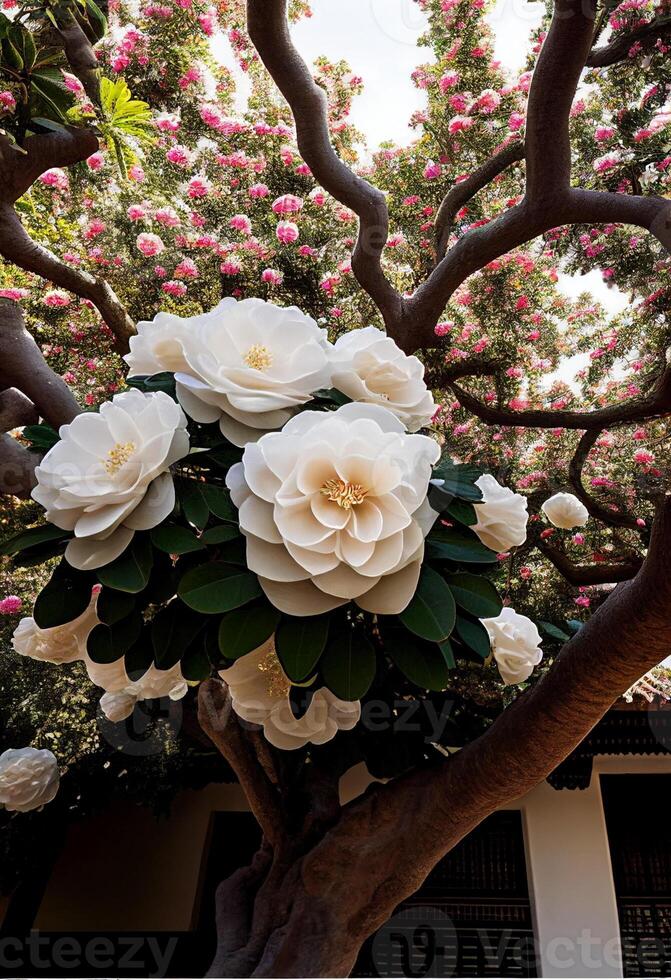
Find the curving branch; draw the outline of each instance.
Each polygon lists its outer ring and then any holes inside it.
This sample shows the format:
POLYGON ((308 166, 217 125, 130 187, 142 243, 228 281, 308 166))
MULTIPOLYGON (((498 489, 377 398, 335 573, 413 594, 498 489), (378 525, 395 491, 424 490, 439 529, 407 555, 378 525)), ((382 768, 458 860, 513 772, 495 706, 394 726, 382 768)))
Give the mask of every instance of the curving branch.
POLYGON ((569 464, 569 478, 576 496, 581 500, 591 516, 610 526, 630 528, 640 533, 641 529, 633 516, 615 511, 596 500, 586 489, 582 481, 582 472, 587 459, 602 430, 598 429, 593 429, 585 432, 579 441, 573 457, 569 464))
POLYGON ((230 695, 227 687, 222 681, 210 679, 200 684, 198 700, 198 714, 200 725, 234 770, 266 839, 274 847, 283 841, 285 833, 285 818, 283 814, 281 797, 257 753, 258 744, 248 724, 239 720, 232 708, 230 695))
POLYGON ((614 39, 605 45, 592 49, 586 60, 585 66, 595 68, 604 68, 625 60, 629 57, 629 51, 638 41, 646 48, 652 47, 658 39, 666 38, 671 32, 671 16, 663 16, 656 19, 614 39))
POLYGON ((74 74, 81 82, 88 97, 94 105, 100 105, 100 76, 98 62, 94 49, 72 10, 67 8, 59 14, 59 21, 57 29, 62 41, 65 55, 74 74))
POLYGON ((525 155, 524 143, 517 140, 506 146, 486 161, 468 177, 453 186, 443 199, 436 216, 435 227, 435 235, 437 258, 442 260, 447 250, 448 242, 455 216, 464 204, 514 163, 523 160, 525 155))
POLYGON ((610 405, 589 412, 545 409, 514 410, 485 403, 455 383, 449 380, 448 385, 458 398, 462 406, 478 418, 490 424, 514 427, 537 428, 560 428, 580 430, 598 430, 662 417, 671 414, 671 368, 666 368, 653 388, 646 396, 610 405))
POLYGON ((602 563, 592 565, 580 564, 574 562, 563 552, 547 542, 539 540, 536 544, 537 548, 554 566, 565 579, 573 586, 588 586, 612 584, 630 580, 635 577, 642 565, 644 559, 631 557, 618 562, 602 563))
POLYGON ((247 0, 247 24, 251 39, 261 59, 292 110, 295 122, 299 150, 315 177, 326 191, 357 214, 360 222, 359 235, 352 257, 352 271, 361 285, 376 303, 387 325, 393 325, 402 314, 402 298, 385 277, 381 264, 382 252, 388 237, 388 211, 384 194, 354 173, 339 158, 331 144, 328 125, 326 96, 324 90, 316 84, 307 66, 292 43, 287 22, 287 0, 247 0))

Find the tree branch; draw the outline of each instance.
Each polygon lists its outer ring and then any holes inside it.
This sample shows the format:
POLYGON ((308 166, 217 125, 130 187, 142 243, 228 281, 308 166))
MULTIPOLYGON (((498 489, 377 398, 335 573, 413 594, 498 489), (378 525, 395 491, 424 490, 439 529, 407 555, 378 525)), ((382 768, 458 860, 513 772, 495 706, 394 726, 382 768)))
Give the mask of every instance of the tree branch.
POLYGON ((449 238, 455 216, 464 204, 490 183, 493 179, 514 163, 524 159, 525 154, 524 143, 520 141, 514 141, 506 146, 479 166, 469 177, 453 186, 444 197, 437 214, 435 224, 435 235, 437 258, 442 259, 446 253, 449 238))
POLYGON ((638 42, 642 42, 645 47, 651 47, 659 39, 665 38, 671 31, 671 16, 664 16, 656 19, 614 39, 605 45, 592 49, 586 60, 586 67, 599 68, 607 67, 624 60, 628 58, 631 47, 638 42))
POLYGON ((591 516, 610 526, 630 528, 640 533, 641 529, 638 525, 634 517, 613 510, 597 501, 586 489, 582 481, 582 471, 589 454, 601 433, 600 429, 593 429, 585 432, 579 441, 574 454, 569 464, 569 479, 576 495, 587 509, 591 516))
POLYGON ((352 257, 352 271, 361 285, 376 303, 386 324, 394 324, 402 315, 403 300, 384 275, 381 265, 381 256, 388 237, 388 212, 384 194, 355 174, 340 160, 331 143, 328 125, 326 95, 322 88, 316 84, 307 66, 292 43, 287 22, 287 0, 247 0, 247 23, 251 39, 262 61, 288 103, 294 116, 299 150, 315 177, 326 191, 357 214, 360 222, 358 239, 352 257))
POLYGON ((72 11, 66 8, 60 16, 60 22, 58 26, 58 32, 63 42, 64 51, 69 64, 74 74, 81 82, 87 95, 94 105, 100 105, 100 76, 98 68, 98 62, 93 47, 72 11))
POLYGON ((198 702, 198 715, 201 726, 234 770, 251 808, 269 844, 275 846, 283 840, 285 823, 281 803, 281 797, 258 758, 255 741, 248 738, 248 733, 233 711, 227 686, 222 681, 210 679, 200 684, 198 702))
POLYGON ((569 583, 574 586, 590 586, 617 583, 630 580, 638 573, 643 562, 642 558, 631 558, 618 562, 588 565, 574 563, 566 554, 545 541, 539 541, 535 544, 539 550, 554 566, 569 583))

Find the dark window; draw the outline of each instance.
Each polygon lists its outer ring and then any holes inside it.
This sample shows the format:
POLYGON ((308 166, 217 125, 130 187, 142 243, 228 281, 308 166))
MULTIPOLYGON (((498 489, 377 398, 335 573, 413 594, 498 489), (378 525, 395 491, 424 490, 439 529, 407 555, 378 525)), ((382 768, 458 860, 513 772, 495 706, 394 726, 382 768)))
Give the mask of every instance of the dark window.
POLYGON ((617 775, 600 777, 617 900, 622 943, 625 977, 665 977, 671 975, 671 825, 665 800, 671 788, 671 775, 617 775))

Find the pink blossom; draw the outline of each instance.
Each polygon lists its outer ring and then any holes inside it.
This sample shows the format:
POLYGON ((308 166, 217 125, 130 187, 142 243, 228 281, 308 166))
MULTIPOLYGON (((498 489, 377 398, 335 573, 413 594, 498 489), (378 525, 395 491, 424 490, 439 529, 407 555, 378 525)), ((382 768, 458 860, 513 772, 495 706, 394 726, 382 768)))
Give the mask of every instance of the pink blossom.
POLYGON ((598 173, 604 173, 617 167, 621 160, 621 154, 617 151, 613 151, 596 159, 593 164, 593 169, 598 173))
POLYGON ((71 297, 65 292, 61 290, 51 290, 44 295, 43 301, 46 306, 53 308, 69 306, 71 302, 71 297))
POLYGON ((128 206, 127 213, 128 218, 132 221, 137 221, 141 220, 145 218, 147 213, 144 207, 138 204, 128 206))
POLYGON ((210 37, 215 33, 216 25, 216 17, 211 11, 206 13, 202 13, 198 15, 198 21, 201 28, 206 36, 210 37))
POLYGON ((319 254, 317 250, 307 245, 301 245, 298 250, 299 255, 306 258, 316 258, 319 254))
POLYGON ((448 132, 452 135, 462 131, 469 130, 472 126, 474 121, 471 117, 463 115, 456 115, 448 123, 448 132))
POLYGON ((174 209, 168 206, 157 209, 154 215, 154 219, 161 225, 165 227, 172 228, 178 227, 181 225, 181 221, 178 215, 174 209))
POLYGON ((316 187, 311 191, 309 196, 311 201, 316 205, 320 207, 324 206, 326 202, 326 194, 324 190, 320 187, 316 187))
POLYGON ((277 214, 286 214, 298 212, 303 208, 304 203, 303 199, 292 194, 286 194, 277 198, 272 205, 272 210, 277 214))
POLYGON ((229 226, 233 229, 241 232, 246 235, 250 235, 252 231, 252 227, 251 222, 248 216, 243 214, 236 214, 229 221, 229 226))
POLYGON ((280 285, 283 280, 283 273, 271 268, 267 268, 262 271, 261 277, 262 281, 274 286, 280 285))
POLYGON ((276 232, 276 236, 279 242, 283 244, 290 244, 296 241, 299 237, 299 228, 294 222, 286 221, 282 221, 277 225, 276 232))
POLYGON ((187 148, 180 145, 176 145, 171 147, 166 154, 166 159, 177 166, 186 167, 190 164, 191 157, 187 148))
POLYGON ((40 177, 40 182, 48 186, 56 188, 59 190, 66 190, 69 186, 69 178, 67 173, 63 170, 59 168, 53 168, 44 172, 40 177))
POLYGON ((165 245, 158 235, 151 233, 142 233, 137 236, 136 243, 137 247, 145 257, 152 257, 159 254, 165 250, 165 245))
POLYGON ((591 603, 590 597, 584 596, 579 596, 574 600, 576 605, 583 608, 589 608, 591 603))
POLYGON ((176 132, 179 130, 181 123, 179 116, 175 113, 163 112, 154 119, 154 124, 159 131, 164 132, 176 132))
POLYGON ((637 450, 636 450, 633 457, 635 462, 642 465, 649 465, 653 463, 655 459, 654 454, 648 450, 642 448, 637 450))
POLYGON ((0 298, 11 300, 15 302, 19 302, 23 299, 27 298, 30 295, 28 290, 17 287, 10 287, 8 288, 0 288, 0 298))
POLYGON ((441 337, 446 335, 452 330, 454 326, 453 322, 446 321, 437 324, 434 328, 434 332, 436 335, 441 337))
POLYGON ((510 131, 515 132, 520 130, 524 124, 525 118, 523 114, 518 112, 514 112, 509 116, 508 123, 508 127, 510 131))
POLYGON ((5 112, 9 113, 13 112, 16 107, 16 101, 12 93, 7 90, 0 91, 0 112, 5 112))
POLYGON ((128 173, 130 179, 138 183, 144 182, 145 178, 145 174, 144 170, 140 165, 134 164, 129 169, 128 173))
POLYGON ((577 545, 583 545, 585 542, 585 536, 579 532, 573 535, 573 542, 577 545))
POLYGON ((522 296, 517 300, 515 309, 516 308, 517 311, 521 311, 525 309, 529 306, 529 301, 526 296, 522 296))
POLYGON ((176 280, 170 280, 162 283, 162 291, 170 295, 177 297, 181 297, 185 295, 187 291, 187 286, 183 283, 176 280))
POLYGON ((9 595, 0 601, 0 614, 7 615, 12 615, 17 614, 21 610, 23 603, 22 599, 15 595, 9 595))
POLYGON ((455 86, 459 83, 460 75, 456 70, 449 70, 443 74, 439 80, 439 86, 441 93, 445 94, 450 88, 455 86))
POLYGON ((129 66, 130 62, 128 55, 122 53, 118 53, 113 56, 111 60, 111 67, 115 73, 121 73, 129 66))
POLYGON ((427 180, 438 179, 442 174, 442 168, 440 163, 434 163, 433 161, 429 161, 424 168, 424 176, 427 180))
POLYGON ((191 258, 185 258, 175 267, 174 276, 179 279, 188 278, 196 278, 199 274, 197 265, 191 258))
POLYGON ((223 275, 229 276, 233 276, 237 275, 241 272, 242 268, 240 261, 233 257, 221 263, 220 270, 223 275))
POLYGON ((61 70, 63 78, 63 82, 67 90, 78 96, 84 96, 84 87, 78 78, 74 75, 62 69, 61 70))
POLYGON ((190 179, 187 189, 187 193, 190 198, 194 199, 206 197, 211 192, 212 186, 210 180, 204 176, 197 176, 190 179))
POLYGON ((100 152, 96 152, 87 158, 86 163, 90 170, 95 172, 101 169, 104 165, 104 155, 100 152))
POLYGON ((488 115, 495 112, 501 102, 501 96, 494 89, 488 88, 483 90, 477 99, 474 106, 478 111, 488 115))

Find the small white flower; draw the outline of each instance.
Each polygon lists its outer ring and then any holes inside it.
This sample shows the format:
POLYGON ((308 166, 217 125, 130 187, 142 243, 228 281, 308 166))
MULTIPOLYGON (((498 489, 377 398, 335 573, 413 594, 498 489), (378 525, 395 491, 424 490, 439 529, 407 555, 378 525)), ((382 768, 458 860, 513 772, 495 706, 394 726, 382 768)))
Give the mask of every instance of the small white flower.
POLYGON ((8 749, 0 755, 0 804, 10 811, 27 812, 41 807, 53 800, 59 788, 60 777, 57 760, 50 750, 28 747, 18 749, 8 749))
POLYGON ((483 501, 474 505, 478 521, 472 528, 485 546, 498 553, 506 551, 512 547, 522 545, 526 539, 528 516, 526 498, 499 484, 493 476, 485 474, 476 481, 476 486, 482 491, 483 501))
POLYGON ((37 660, 58 664, 83 661, 91 682, 104 690, 110 697, 102 696, 101 707, 110 720, 120 720, 130 715, 136 703, 145 699, 169 697, 173 700, 180 700, 187 692, 188 686, 181 672, 179 663, 167 670, 161 670, 152 664, 143 675, 134 680, 126 674, 124 656, 109 664, 96 664, 87 654, 87 641, 90 633, 100 622, 96 609, 99 589, 94 589, 89 606, 80 617, 61 626, 44 629, 40 628, 32 617, 24 617, 17 626, 12 639, 13 647, 19 653, 37 660))
POLYGON ((542 509, 551 523, 556 527, 563 529, 570 529, 587 524, 589 517, 587 509, 575 495, 565 492, 559 492, 543 503, 542 509))
POLYGON ((330 384, 326 331, 319 328, 314 320, 295 307, 282 308, 256 298, 237 301, 229 296, 208 313, 185 319, 160 312, 154 321, 138 323, 138 334, 130 340, 131 351, 125 358, 130 368, 130 375, 175 371, 177 397, 188 415, 200 423, 218 422, 224 436, 239 447, 256 440, 265 432, 281 428, 301 405, 309 401, 313 392, 330 384))
POLYGON ((331 352, 332 385, 354 401, 382 405, 395 414, 410 432, 415 432, 429 423, 436 410, 432 395, 424 380, 424 365, 417 357, 405 355, 392 338, 388 337, 380 330, 371 326, 346 333, 337 340, 331 352))
POLYGON ((540 648, 541 637, 534 623, 526 617, 516 613, 511 607, 504 607, 498 617, 481 620, 492 642, 492 651, 504 684, 510 685, 522 683, 530 676, 535 666, 541 662, 543 654, 540 648))
POLYGON ((111 562, 124 551, 136 531, 153 528, 169 515, 175 504, 175 490, 169 467, 189 452, 189 442, 184 414, 174 400, 162 392, 147 394, 132 390, 120 394, 101 406, 99 413, 83 413, 59 430, 60 440, 45 456, 35 471, 38 483, 31 495, 45 508, 47 520, 75 535, 66 548, 65 558, 73 567, 85 570, 98 568, 111 562))
POLYGON ((232 667, 218 672, 229 688, 234 712, 242 719, 262 726, 267 740, 276 747, 285 750, 296 749, 308 743, 321 744, 333 738, 339 730, 351 730, 357 723, 361 715, 360 701, 348 702, 340 700, 326 688, 319 688, 314 694, 307 710, 299 720, 294 716, 289 699, 291 683, 284 673, 276 654, 273 636, 256 650, 238 659, 232 667))
POLYGON ((270 433, 246 447, 242 461, 230 469, 226 480, 239 513, 240 527, 246 538, 247 567, 258 574, 260 583, 273 605, 285 613, 301 616, 320 614, 354 599, 360 607, 370 612, 391 614, 403 611, 415 592, 424 551, 424 537, 432 522, 424 521, 431 468, 441 454, 438 444, 429 437, 408 434, 396 416, 379 406, 350 403, 331 413, 305 411, 287 423, 281 433, 270 433))

